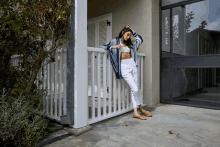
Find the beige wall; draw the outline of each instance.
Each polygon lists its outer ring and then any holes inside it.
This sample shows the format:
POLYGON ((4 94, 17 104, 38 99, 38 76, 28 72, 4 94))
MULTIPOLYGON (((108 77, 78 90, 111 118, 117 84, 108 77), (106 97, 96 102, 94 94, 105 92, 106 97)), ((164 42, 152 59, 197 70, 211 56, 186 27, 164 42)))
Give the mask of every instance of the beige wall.
MULTIPOLYGON (((138 52, 146 54, 144 62, 144 80, 143 84, 144 88, 144 104, 147 104, 147 106, 152 106, 158 104, 160 101, 160 72, 159 43, 159 0, 112 0, 111 3, 107 0, 103 0, 101 4, 95 3, 96 1, 88 0, 88 19, 102 15, 112 13, 112 37, 115 38, 119 33, 123 27, 129 25, 135 31, 140 35, 141 35, 144 41, 140 48, 138 52), (90 8, 93 7, 94 9, 90 8)), ((134 39, 133 35, 131 39, 134 39)))
POLYGON ((151 47, 152 53, 152 76, 153 74, 152 79, 153 82, 152 87, 152 104, 156 104, 160 102, 160 54, 159 56, 160 52, 160 34, 159 30, 160 30, 159 24, 160 26, 159 15, 160 15, 159 12, 160 7, 159 6, 159 0, 152 0, 152 20, 152 41, 151 39, 152 45, 152 49, 151 47))

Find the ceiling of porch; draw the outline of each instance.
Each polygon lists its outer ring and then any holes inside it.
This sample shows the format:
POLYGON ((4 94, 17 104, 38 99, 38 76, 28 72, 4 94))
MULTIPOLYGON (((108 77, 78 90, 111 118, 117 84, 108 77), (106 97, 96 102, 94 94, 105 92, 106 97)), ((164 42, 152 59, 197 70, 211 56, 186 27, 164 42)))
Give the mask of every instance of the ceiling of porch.
POLYGON ((111 13, 117 8, 121 6, 125 3, 126 0, 88 0, 87 3, 88 3, 87 10, 87 19, 89 19, 103 15, 110 13, 111 13))

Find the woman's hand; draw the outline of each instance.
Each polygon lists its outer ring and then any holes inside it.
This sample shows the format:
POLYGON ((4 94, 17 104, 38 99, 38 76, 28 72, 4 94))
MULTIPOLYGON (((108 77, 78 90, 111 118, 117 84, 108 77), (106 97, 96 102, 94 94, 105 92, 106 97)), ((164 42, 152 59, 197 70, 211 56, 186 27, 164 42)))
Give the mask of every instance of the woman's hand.
POLYGON ((132 34, 134 32, 131 28, 130 26, 126 26, 132 30, 132 34))
POLYGON ((112 49, 117 49, 115 48, 122 49, 122 45, 118 44, 120 45, 113 46, 112 49))

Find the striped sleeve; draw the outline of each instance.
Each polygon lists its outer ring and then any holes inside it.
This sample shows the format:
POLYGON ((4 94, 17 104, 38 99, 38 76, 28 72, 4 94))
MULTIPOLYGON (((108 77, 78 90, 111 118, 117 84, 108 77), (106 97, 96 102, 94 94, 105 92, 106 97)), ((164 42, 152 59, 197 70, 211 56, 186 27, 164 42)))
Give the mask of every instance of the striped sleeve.
POLYGON ((134 31, 132 35, 135 37, 135 42, 134 40, 133 44, 135 48, 135 51, 143 42, 143 41, 142 37, 135 32, 134 31))
POLYGON ((102 48, 106 50, 107 51, 111 51, 111 49, 113 45, 113 41, 111 40, 106 43, 101 45, 100 44, 100 48, 102 48))

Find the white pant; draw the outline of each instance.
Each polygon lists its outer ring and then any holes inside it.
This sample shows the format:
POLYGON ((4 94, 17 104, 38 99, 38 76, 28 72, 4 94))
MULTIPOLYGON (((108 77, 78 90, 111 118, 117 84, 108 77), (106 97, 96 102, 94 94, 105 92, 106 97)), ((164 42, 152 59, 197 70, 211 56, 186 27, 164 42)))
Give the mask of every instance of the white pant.
POLYGON ((133 58, 129 58, 131 59, 122 59, 121 62, 121 72, 122 76, 124 79, 128 84, 131 89, 131 94, 132 98, 133 108, 137 108, 137 106, 141 104, 141 101, 139 93, 138 85, 137 81, 138 77, 137 72, 137 68, 133 58))

